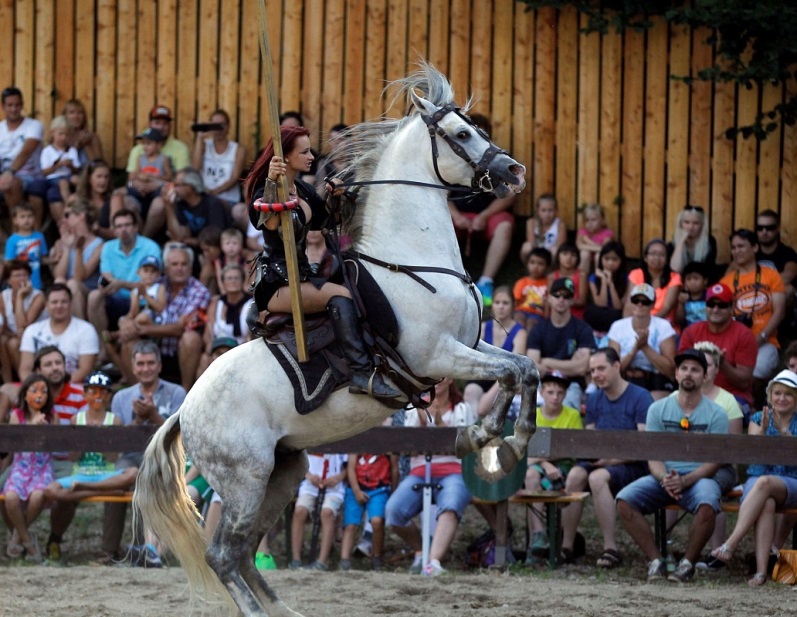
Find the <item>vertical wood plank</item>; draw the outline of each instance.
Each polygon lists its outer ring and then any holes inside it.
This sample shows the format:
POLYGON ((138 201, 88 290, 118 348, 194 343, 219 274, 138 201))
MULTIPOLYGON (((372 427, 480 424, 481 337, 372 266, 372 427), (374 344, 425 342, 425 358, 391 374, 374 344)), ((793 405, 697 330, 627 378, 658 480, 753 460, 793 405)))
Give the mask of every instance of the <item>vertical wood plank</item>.
POLYGON ((197 85, 197 105, 196 114, 197 118, 207 118, 212 111, 217 107, 217 96, 219 60, 219 0, 200 0, 199 43, 199 67, 197 85))
POLYGON ((641 257, 643 216, 642 171, 642 161, 644 126, 644 72, 645 34, 627 31, 624 36, 623 114, 622 169, 622 203, 620 207, 620 235, 629 256, 641 257))
POLYGON ((15 45, 14 60, 15 58, 13 84, 22 91, 25 109, 28 115, 32 115, 35 110, 35 84, 34 80, 35 72, 34 68, 35 54, 35 6, 33 0, 16 4, 14 40, 15 45))
MULTIPOLYGON (((261 64, 259 40, 261 26, 256 2, 243 2, 241 13, 240 66, 240 79, 237 132, 237 141, 245 148, 250 161, 254 159, 260 149, 265 143, 259 119, 260 84, 261 64)), ((234 109, 228 111, 234 114, 234 109)))
MULTIPOLYGON (((689 203, 707 208, 710 202, 711 188, 712 101, 713 91, 711 82, 695 79, 691 86, 689 150, 689 203)), ((713 49, 704 42, 711 33, 709 29, 698 29, 692 33, 691 69, 689 74, 696 79, 698 71, 711 65, 713 61, 713 49)))
MULTIPOLYGON (((199 26, 199 0, 181 0, 178 7, 177 38, 178 60, 176 70, 176 95, 178 99, 177 109, 172 112, 176 114, 175 131, 178 136, 186 136, 189 144, 193 142, 193 136, 190 130, 191 123, 200 118, 197 112, 197 63, 198 47, 202 44, 198 38, 199 26)), ((256 4, 253 2, 245 4, 256 4)))
MULTIPOLYGON (((596 33, 582 35, 580 42, 579 71, 578 140, 578 185, 577 204, 559 204, 560 217, 565 206, 568 218, 566 219, 569 228, 573 228, 575 207, 583 203, 598 201, 598 172, 600 109, 598 104, 600 95, 600 53, 601 37, 596 33)), ((580 16, 581 26, 586 27, 587 21, 585 16, 580 16)))
POLYGON ((560 11, 558 23, 557 54, 557 90, 556 133, 555 186, 535 183, 535 197, 546 192, 555 191, 559 203, 577 204, 578 122, 579 49, 583 37, 579 32, 579 14, 575 8, 567 8, 560 11))
MULTIPOLYGON (((752 229, 755 224, 756 194, 757 154, 758 146, 757 141, 752 137, 746 139, 739 135, 736 137, 735 188, 734 228, 752 229)), ((758 98, 759 92, 758 85, 748 89, 740 85, 737 90, 737 112, 736 121, 740 126, 751 124, 759 110, 758 98)))
MULTIPOLYGON (((783 126, 783 138, 780 203, 781 225, 784 241, 793 246, 797 243, 797 124, 783 126)), ((786 98, 797 95, 797 85, 793 80, 786 84, 786 98)))
POLYGON ((231 119, 230 134, 235 136, 238 127, 236 113, 238 106, 240 62, 252 61, 239 55, 239 44, 241 32, 241 19, 242 13, 238 10, 240 3, 236 0, 222 0, 221 13, 221 21, 218 101, 219 107, 230 113, 231 119))
MULTIPOLYGON (((539 186, 552 186, 554 181, 556 103, 557 21, 557 14, 554 9, 547 7, 538 10, 535 21, 535 44, 536 50, 534 88, 534 144, 533 177, 539 186)), ((571 229, 573 224, 574 203, 559 200, 559 216, 567 225, 571 229)))
POLYGON ((384 110, 382 95, 384 85, 386 56, 387 26, 386 22, 387 8, 386 0, 368 0, 367 4, 366 25, 366 52, 364 90, 364 115, 366 120, 372 120, 381 116, 384 110))
MULTIPOLYGON (((405 75, 408 64, 407 59, 407 30, 408 26, 407 5, 407 0, 389 0, 388 9, 387 49, 390 51, 387 55, 386 80, 392 81, 405 75)), ((388 98, 385 105, 385 114, 390 117, 399 117, 404 113, 403 101, 392 101, 395 91, 391 89, 387 92, 388 98)))
POLYGON ((711 231, 717 240, 718 248, 718 263, 727 263, 730 259, 728 238, 733 228, 733 215, 734 193, 733 171, 734 163, 733 159, 734 143, 725 137, 725 130, 732 125, 735 119, 735 93, 733 84, 716 84, 714 97, 713 158, 712 162, 711 231))
MULTIPOLYGON (((59 0, 55 5, 55 22, 57 26, 55 30, 55 87, 56 93, 55 104, 57 113, 61 113, 66 102, 74 96, 74 65, 75 43, 75 27, 74 0, 59 0)), ((4 18, 0 13, 0 24, 4 18)))
POLYGON ((95 0, 77 0, 75 5, 76 23, 76 47, 74 67, 75 79, 75 97, 81 100, 87 110, 89 118, 93 120, 95 116, 94 89, 95 59, 95 0))
POLYGON ((408 29, 408 62, 411 67, 415 65, 419 59, 428 59, 429 30, 428 17, 428 7, 427 0, 410 0, 408 19, 409 28, 408 29))
MULTIPOLYGON (((282 49, 280 56, 280 92, 279 96, 281 111, 290 110, 302 111, 301 97, 301 57, 303 50, 303 30, 302 17, 304 6, 302 0, 294 1, 283 3, 282 49)), ((306 128, 311 129, 311 133, 315 134, 317 126, 307 126, 307 120, 305 119, 306 128)))
POLYGON ((328 0, 325 22, 324 67, 321 126, 325 130, 329 127, 341 121, 344 47, 345 5, 344 0, 328 0))
POLYGON ((430 2, 429 13, 429 60, 435 66, 445 75, 449 75, 450 71, 449 60, 449 44, 451 23, 450 14, 450 1, 442 2, 430 2))
POLYGON ((55 9, 54 0, 35 0, 35 90, 27 106, 29 110, 33 109, 33 114, 47 126, 54 115, 54 98, 53 93, 55 89, 54 70, 55 30, 55 9))
POLYGON ((134 137, 136 130, 136 88, 130 86, 136 83, 136 20, 132 18, 136 11, 136 0, 119 0, 117 18, 118 41, 116 50, 115 67, 117 82, 115 106, 116 110, 114 132, 114 137, 102 141, 106 159, 111 165, 122 168, 126 167, 128 155, 134 144, 134 137))
MULTIPOLYGON (((514 12, 515 25, 514 30, 514 53, 512 135, 512 156, 527 168, 527 187, 516 201, 514 208, 516 214, 527 216, 532 215, 532 204, 534 197, 541 189, 536 178, 533 177, 532 127, 533 123, 534 95, 533 81, 534 77, 534 13, 526 10, 519 3, 515 3, 514 12)), ((452 68, 459 64, 454 62, 452 68)), ((553 190, 552 186, 546 190, 553 190)))
MULTIPOLYGON (((133 129, 134 134, 147 126, 149 119, 149 113, 153 106, 157 104, 156 79, 156 62, 155 58, 156 46, 156 27, 157 17, 156 12, 157 6, 152 2, 141 1, 138 5, 138 21, 136 67, 136 124, 133 129)), ((184 53, 190 53, 189 49, 184 53)))
POLYGON ((321 101, 322 92, 323 46, 323 37, 318 34, 324 30, 324 0, 306 0, 305 4, 306 8, 304 19, 304 49, 302 75, 302 112, 306 125, 313 127, 313 142, 316 143, 318 132, 322 130, 321 123, 322 106, 321 101))
POLYGON ((478 111, 491 118, 492 114, 490 97, 491 79, 491 62, 493 35, 491 2, 481 0, 473 3, 472 12, 472 38, 470 44, 471 77, 470 88, 477 101, 478 111))
POLYGON ((113 143, 115 116, 115 85, 116 27, 116 0, 98 0, 96 29, 97 35, 96 63, 97 69, 96 82, 96 100, 95 129, 102 143, 113 143))
POLYGON ((185 130, 185 118, 193 115, 193 101, 180 101, 179 106, 177 99, 177 65, 178 61, 177 38, 177 0, 159 0, 157 12, 157 40, 155 92, 157 104, 168 106, 172 111, 172 117, 179 119, 172 123, 172 133, 178 138, 192 144, 193 136, 190 132, 185 130), (185 105, 188 109, 181 109, 185 105))
MULTIPOLYGON (((460 97, 466 97, 470 95, 471 91, 470 77, 471 73, 470 53, 471 41, 471 5, 470 0, 451 0, 450 56, 450 70, 448 75, 455 93, 460 97)), ((516 53, 526 53, 526 50, 516 49, 516 53)), ((480 102, 476 105, 480 107, 480 102)))
POLYGON ((15 68, 16 64, 15 49, 15 0, 0 0, 0 58, 4 58, 0 65, 0 87, 5 88, 15 83, 15 68))
MULTIPOLYGON (((620 182, 621 168, 620 151, 621 137, 620 133, 621 119, 622 75, 622 35, 612 32, 602 37, 602 52, 599 143, 599 184, 598 201, 604 206, 607 222, 611 229, 618 231, 619 216, 618 201, 620 194, 620 182)), ((578 219, 577 225, 582 225, 578 219)))
MULTIPOLYGON (((666 129, 667 140, 666 216, 665 239, 673 238, 677 215, 687 202, 688 192, 688 162, 689 106, 689 87, 682 81, 670 79, 666 129)), ((673 25, 670 32, 670 74, 682 76, 688 74, 690 67, 690 55, 691 34, 685 26, 673 25)))
MULTIPOLYGON (((758 187, 758 211, 769 209, 777 209, 779 194, 779 179, 782 167, 780 158, 781 145, 784 139, 783 128, 781 124, 774 132, 769 134, 767 138, 759 144, 758 187)), ((762 95, 761 110, 766 111, 772 109, 779 103, 784 100, 784 88, 782 84, 764 84, 762 95)))
MULTIPOLYGON (((345 124, 349 125, 363 121, 365 51, 366 0, 347 0, 344 84, 344 100, 342 120, 345 124)), ((330 126, 320 127, 325 135, 329 132, 330 126)))
MULTIPOLYGON (((505 148, 511 147, 512 120, 513 66, 512 52, 514 47, 513 32, 513 4, 513 0, 495 0, 493 21, 495 31, 492 64, 493 81, 491 90, 492 108, 491 122, 493 129, 493 140, 505 148)), ((554 113, 555 92, 552 86, 550 115, 546 120, 547 128, 552 132, 555 124, 554 113)), ((555 40, 552 45, 554 56, 548 59, 553 87, 554 74, 555 40)), ((553 169, 553 152, 551 152, 550 165, 551 173, 553 169)), ((553 133, 550 137, 551 150, 553 148, 553 133)), ((553 31, 550 38, 555 39, 553 31)))
POLYGON ((645 125, 644 164, 644 241, 664 237, 665 160, 666 142, 667 95, 669 76, 667 61, 668 29, 663 20, 656 20, 653 28, 648 31, 646 58, 645 125))

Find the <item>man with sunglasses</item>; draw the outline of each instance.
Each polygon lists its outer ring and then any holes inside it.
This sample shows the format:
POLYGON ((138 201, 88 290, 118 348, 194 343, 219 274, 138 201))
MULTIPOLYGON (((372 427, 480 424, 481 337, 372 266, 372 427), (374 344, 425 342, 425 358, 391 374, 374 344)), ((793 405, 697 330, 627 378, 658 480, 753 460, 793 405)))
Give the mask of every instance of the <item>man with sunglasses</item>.
POLYGON ((688 326, 682 333, 679 346, 679 351, 692 348, 699 341, 708 341, 714 343, 722 352, 718 374, 715 380, 716 385, 731 392, 738 401, 746 419, 749 419, 752 402, 752 387, 753 373, 758 354, 758 344, 755 336, 749 328, 733 319, 733 292, 726 284, 718 283, 708 288, 706 295, 706 307, 707 319, 688 326))
POLYGON ((786 299, 786 316, 779 326, 779 333, 782 339, 794 339, 793 332, 797 323, 797 317, 795 299, 795 277, 797 277, 797 251, 793 248, 782 242, 780 230, 780 215, 772 210, 764 210, 757 215, 756 232, 759 248, 756 254, 756 261, 763 266, 768 265, 776 269, 780 274, 783 280, 786 299))

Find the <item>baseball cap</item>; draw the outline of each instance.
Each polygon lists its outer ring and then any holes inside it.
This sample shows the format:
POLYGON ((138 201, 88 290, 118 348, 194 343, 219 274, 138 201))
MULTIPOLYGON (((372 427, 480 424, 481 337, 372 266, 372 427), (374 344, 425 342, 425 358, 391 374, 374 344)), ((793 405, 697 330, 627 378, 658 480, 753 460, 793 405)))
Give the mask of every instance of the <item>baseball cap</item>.
POLYGON ((112 380, 107 374, 101 371, 95 371, 86 377, 84 381, 84 387, 101 387, 110 390, 112 387, 112 380))
POLYGON ((713 285, 707 290, 706 297, 706 302, 712 299, 716 299, 722 302, 733 302, 733 293, 729 287, 721 282, 713 285))
POLYGON ((646 283, 643 283, 636 285, 632 288, 629 298, 632 298, 636 296, 641 295, 645 297, 652 302, 655 302, 655 292, 654 288, 650 285, 646 283))
POLYGON ((171 121, 172 119, 171 112, 169 108, 165 106, 160 105, 152 108, 149 115, 149 119, 162 119, 171 121))
POLYGON ((570 278, 564 277, 554 280, 551 286, 550 291, 552 295, 559 292, 564 291, 569 293, 571 297, 575 295, 575 290, 573 281, 570 278))
POLYGON ((148 127, 140 134, 136 136, 136 139, 145 139, 156 142, 162 142, 166 140, 166 136, 160 131, 154 128, 148 127))
POLYGON ((160 261, 158 257, 153 255, 148 255, 141 259, 139 264, 139 268, 148 266, 156 268, 160 271, 161 267, 160 261))
POLYGON ((550 372, 545 373, 541 379, 541 383, 552 382, 556 382, 561 384, 565 388, 569 387, 570 383, 570 379, 565 376, 560 370, 548 371, 550 372))
POLYGON ((211 353, 215 352, 217 349, 226 347, 231 349, 238 345, 236 339, 229 337, 217 337, 212 341, 211 348, 211 353))
POLYGON ((686 360, 693 360, 698 362, 702 367, 704 371, 707 371, 708 365, 704 353, 693 348, 689 348, 676 355, 674 359, 677 368, 679 366, 686 360))

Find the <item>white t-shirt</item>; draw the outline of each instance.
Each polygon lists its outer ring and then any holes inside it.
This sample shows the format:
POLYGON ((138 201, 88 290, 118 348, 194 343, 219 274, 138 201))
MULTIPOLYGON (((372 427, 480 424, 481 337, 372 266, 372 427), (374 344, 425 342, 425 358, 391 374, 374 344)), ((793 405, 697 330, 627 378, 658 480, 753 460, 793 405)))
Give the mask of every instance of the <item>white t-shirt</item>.
MULTIPOLYGON (((609 340, 620 344, 620 357, 627 355, 632 350, 636 343, 637 337, 632 325, 632 316, 614 321, 607 335, 609 340)), ((662 352, 660 346, 661 342, 676 335, 674 328, 668 320, 655 316, 651 316, 651 321, 648 330, 648 344, 658 353, 662 352)), ((651 372, 658 372, 642 351, 638 351, 630 363, 630 367, 651 372)))
POLYGON ((69 326, 58 336, 52 332, 50 319, 32 324, 25 329, 21 338, 20 351, 35 353, 41 348, 50 345, 56 345, 65 356, 66 364, 66 371, 71 374, 77 370, 80 355, 99 354, 99 341, 96 330, 89 322, 72 316, 69 326))
MULTIPOLYGON (((326 454, 322 456, 314 455, 308 455, 309 467, 308 472, 320 477, 330 477, 338 474, 343 470, 347 463, 347 456, 338 454, 326 454), (329 462, 326 475, 323 474, 325 460, 329 462)), ((344 496, 346 483, 345 479, 333 487, 328 487, 326 491, 326 496, 337 496, 342 500, 344 496)), ((299 489, 299 495, 307 494, 318 497, 318 488, 305 479, 301 483, 299 489)))
MULTIPOLYGON (((229 141, 226 150, 220 154, 216 152, 213 140, 209 138, 204 141, 205 147, 202 168, 203 181, 206 189, 214 189, 227 182, 232 176, 234 170, 238 147, 237 142, 229 141)), ((239 183, 215 196, 229 203, 235 204, 241 201, 241 188, 239 183)))
MULTIPOLYGON (((35 139, 41 143, 43 136, 43 125, 37 120, 25 117, 15 130, 10 131, 5 120, 0 123, 0 166, 3 170, 8 169, 21 151, 27 139, 35 139)), ((40 158, 41 146, 39 145, 21 168, 17 170, 18 174, 36 176, 40 171, 40 158)))
MULTIPOLYGON (((61 159, 69 159, 75 169, 80 167, 79 153, 74 147, 70 147, 65 151, 57 149, 54 145, 50 144, 43 149, 40 158, 40 165, 41 169, 46 169, 55 164, 55 162, 61 159)), ((59 167, 56 171, 46 176, 47 180, 63 178, 68 178, 72 173, 70 169, 66 167, 59 167)))

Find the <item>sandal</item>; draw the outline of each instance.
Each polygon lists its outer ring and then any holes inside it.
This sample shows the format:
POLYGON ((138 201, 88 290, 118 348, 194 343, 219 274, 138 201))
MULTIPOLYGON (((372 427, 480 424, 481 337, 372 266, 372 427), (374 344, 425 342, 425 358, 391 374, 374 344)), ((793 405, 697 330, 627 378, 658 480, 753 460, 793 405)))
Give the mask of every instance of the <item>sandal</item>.
POLYGON ((752 588, 763 586, 767 581, 768 575, 764 572, 757 572, 754 576, 747 581, 748 586, 752 588))
POLYGON ((621 553, 615 549, 605 549, 596 562, 597 567, 609 570, 614 569, 622 565, 623 561, 621 553))
POLYGON ((711 552, 711 556, 727 564, 731 562, 733 556, 734 550, 727 543, 723 543, 720 547, 716 548, 711 552))
POLYGON ((23 545, 15 542, 9 541, 7 545, 6 555, 10 558, 15 559, 21 557, 24 551, 23 545))
POLYGON ((563 547, 560 552, 559 561, 560 564, 570 564, 574 563, 575 559, 574 551, 572 549, 563 547))
POLYGON ((31 539, 28 543, 22 543, 26 553, 26 560, 30 562, 37 563, 42 563, 42 558, 41 553, 39 549, 38 543, 35 537, 31 537, 31 539))

